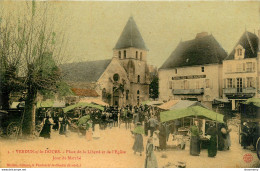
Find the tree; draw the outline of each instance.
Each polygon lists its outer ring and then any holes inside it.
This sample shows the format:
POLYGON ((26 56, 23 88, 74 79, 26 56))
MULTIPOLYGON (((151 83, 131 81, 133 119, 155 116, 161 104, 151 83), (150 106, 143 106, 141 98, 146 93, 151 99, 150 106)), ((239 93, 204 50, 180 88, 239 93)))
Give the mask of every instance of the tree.
MULTIPOLYGON (((19 53, 19 58, 17 60, 22 69, 18 72, 23 78, 23 84, 26 91, 25 108, 22 123, 23 123, 22 130, 25 136, 34 134, 35 126, 35 118, 37 98, 38 94, 41 93, 57 92, 61 81, 61 73, 58 65, 61 63, 65 53, 65 43, 64 34, 56 29, 53 15, 49 15, 48 10, 48 2, 37 2, 33 1, 31 2, 26 2, 26 7, 22 15, 15 20, 14 29, 18 31, 14 35, 14 39, 10 40, 11 48, 13 44, 17 46, 15 52, 19 53)), ((2 55, 0 60, 6 61, 5 58, 6 55, 2 55)), ((10 59, 17 59, 13 56, 10 56, 10 59)), ((5 17, 4 23, 7 23, 8 21, 5 17)), ((6 70, 0 73, 8 73, 6 70)), ((4 31, 5 34, 10 34, 6 31, 4 31)), ((3 54, 5 54, 3 49, 3 54)))
POLYGON ((158 91, 159 87, 159 79, 157 74, 156 74, 152 76, 151 81, 149 88, 149 94, 150 98, 154 99, 154 100, 158 98, 159 94, 159 89, 158 91))
POLYGON ((22 43, 23 40, 18 35, 19 29, 15 26, 18 26, 16 24, 11 22, 11 17, 7 17, 4 21, 0 17, 0 89, 1 87, 0 95, 1 99, 0 100, 1 104, 0 105, 4 109, 9 109, 10 104, 9 103, 10 93, 14 91, 18 91, 23 89, 24 85, 21 79, 19 78, 18 77, 18 73, 23 50, 22 43))

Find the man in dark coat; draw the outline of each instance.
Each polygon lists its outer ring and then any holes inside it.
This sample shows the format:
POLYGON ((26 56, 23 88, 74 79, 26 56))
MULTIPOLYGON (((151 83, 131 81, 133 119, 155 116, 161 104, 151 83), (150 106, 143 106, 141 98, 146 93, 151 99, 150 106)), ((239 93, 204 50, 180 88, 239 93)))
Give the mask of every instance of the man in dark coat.
POLYGON ((165 123, 161 123, 159 126, 159 141, 160 149, 162 150, 166 150, 166 136, 167 138, 166 131, 166 127, 165 123))
POLYGON ((250 145, 249 137, 250 131, 250 129, 246 121, 245 123, 244 121, 241 134, 242 138, 241 136, 241 145, 242 145, 245 150, 246 148, 246 147, 250 145))
POLYGON ((208 148, 208 157, 215 157, 217 153, 217 131, 214 124, 215 123, 211 123, 209 128, 208 129, 206 133, 208 134, 206 135, 210 135, 210 138, 208 148))

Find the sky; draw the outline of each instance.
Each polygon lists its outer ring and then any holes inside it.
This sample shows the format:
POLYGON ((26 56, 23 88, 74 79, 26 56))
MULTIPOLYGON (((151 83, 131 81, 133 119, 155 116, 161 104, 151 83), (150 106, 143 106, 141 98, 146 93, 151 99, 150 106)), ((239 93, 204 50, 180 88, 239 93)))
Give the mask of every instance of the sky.
MULTIPOLYGON (((48 5, 53 13, 50 15, 55 15, 55 24, 64 30, 68 42, 67 47, 68 59, 66 63, 96 60, 108 59, 112 58, 113 53, 113 49, 129 17, 132 15, 149 50, 147 59, 148 63, 160 67, 180 42, 183 41, 194 39, 197 33, 205 31, 213 35, 226 51, 230 53, 235 44, 246 30, 257 34, 260 28, 259 7, 260 2, 252 1, 246 2, 218 1, 188 1, 184 2, 168 1, 78 1, 59 1, 53 2, 49 1, 48 5)), ((12 11, 21 10, 21 4, 26 3, 23 1, 11 1, 0 1, 0 6, 8 12, 12 11)), ((40 6, 42 2, 40 2, 36 5, 40 6)))

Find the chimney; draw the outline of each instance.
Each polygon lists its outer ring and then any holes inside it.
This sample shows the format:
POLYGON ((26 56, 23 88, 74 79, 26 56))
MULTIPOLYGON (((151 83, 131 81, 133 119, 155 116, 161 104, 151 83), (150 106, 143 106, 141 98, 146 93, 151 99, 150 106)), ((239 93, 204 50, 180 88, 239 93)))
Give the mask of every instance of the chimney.
POLYGON ((208 33, 206 32, 200 32, 202 33, 197 33, 196 38, 195 36, 196 39, 206 37, 204 36, 208 36, 208 33))

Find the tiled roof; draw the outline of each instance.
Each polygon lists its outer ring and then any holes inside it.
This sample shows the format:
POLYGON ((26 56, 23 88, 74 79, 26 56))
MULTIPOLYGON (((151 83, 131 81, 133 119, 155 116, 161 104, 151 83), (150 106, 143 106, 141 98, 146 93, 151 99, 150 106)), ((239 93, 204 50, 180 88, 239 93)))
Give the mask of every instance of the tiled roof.
POLYGON ((70 89, 75 93, 75 95, 79 96, 88 97, 98 97, 99 95, 95 90, 89 89, 85 89, 74 88, 70 89))
POLYGON ((124 28, 123 32, 122 32, 120 37, 114 48, 115 49, 122 49, 131 47, 135 47, 135 48, 147 50, 147 48, 142 37, 134 20, 133 17, 130 17, 125 27, 124 28))
POLYGON ((76 82, 96 82, 104 72, 108 65, 110 64, 111 60, 111 59, 107 60, 101 60, 84 62, 76 63, 63 64, 61 67, 62 71, 63 78, 65 81, 76 82))
POLYGON ((228 55, 225 51, 212 35, 206 35, 208 36, 198 37, 192 40, 181 42, 179 44, 169 57, 164 63, 161 67, 160 69, 166 69, 179 67, 190 66, 200 65, 211 64, 215 64, 222 63, 222 60, 228 55))
POLYGON ((258 47, 258 37, 254 34, 250 32, 246 31, 245 31, 243 35, 241 37, 237 43, 235 47, 225 60, 230 60, 234 59, 235 50, 236 46, 240 44, 245 50, 245 54, 244 58, 255 58, 257 57, 258 47))

